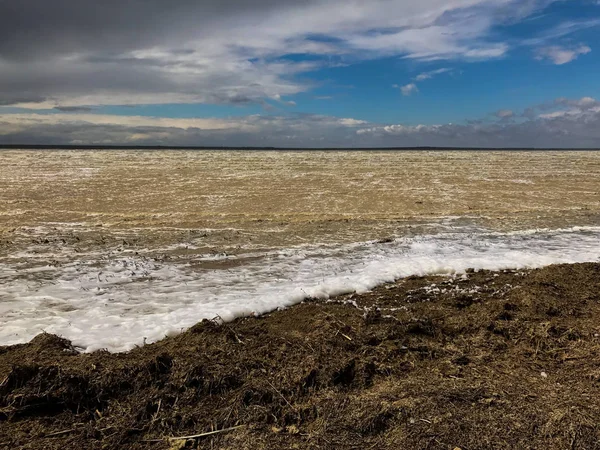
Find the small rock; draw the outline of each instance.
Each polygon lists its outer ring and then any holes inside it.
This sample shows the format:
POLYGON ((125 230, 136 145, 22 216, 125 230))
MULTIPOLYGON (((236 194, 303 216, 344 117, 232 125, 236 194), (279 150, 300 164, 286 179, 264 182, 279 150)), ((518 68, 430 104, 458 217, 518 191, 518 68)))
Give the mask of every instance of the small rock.
POLYGON ((548 374, 546 372, 542 371, 540 375, 544 378, 547 378, 548 376, 548 374))

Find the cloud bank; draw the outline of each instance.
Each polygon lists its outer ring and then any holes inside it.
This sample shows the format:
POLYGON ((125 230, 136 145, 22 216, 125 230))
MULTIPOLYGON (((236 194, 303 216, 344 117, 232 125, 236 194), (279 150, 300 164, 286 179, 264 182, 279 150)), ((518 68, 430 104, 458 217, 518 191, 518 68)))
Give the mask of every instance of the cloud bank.
POLYGON ((94 114, 15 114, 0 116, 0 142, 18 144, 103 144, 198 146, 261 146, 284 147, 385 147, 403 146, 502 147, 557 147, 566 148, 597 147, 600 140, 600 102, 590 97, 578 99, 559 98, 550 103, 531 107, 519 115, 510 110, 501 110, 492 115, 496 120, 477 120, 462 124, 420 125, 410 126, 399 124, 377 124, 351 118, 341 118, 310 114, 295 114, 284 116, 255 115, 238 118, 210 119, 174 119, 134 116, 118 116, 94 114))

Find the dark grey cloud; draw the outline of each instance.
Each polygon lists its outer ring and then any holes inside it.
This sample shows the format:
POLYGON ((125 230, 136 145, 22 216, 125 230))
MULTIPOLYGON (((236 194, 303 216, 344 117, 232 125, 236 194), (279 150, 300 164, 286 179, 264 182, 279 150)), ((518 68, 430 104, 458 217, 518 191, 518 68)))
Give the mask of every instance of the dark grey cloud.
POLYGON ((29 95, 26 93, 15 93, 4 87, 0 87, 0 106, 7 106, 20 103, 38 103, 42 102, 47 99, 38 95, 29 95))
POLYGON ((237 47, 245 42, 234 34, 228 37, 239 22, 248 25, 259 22, 275 8, 279 11, 304 2, 226 0, 212 1, 176 0, 167 2, 160 0, 52 0, 0 1, 0 104, 31 103, 46 101, 77 106, 84 102, 107 104, 206 102, 241 103, 271 96, 293 94, 305 88, 303 84, 289 80, 296 71, 292 62, 268 65, 260 62, 249 64, 247 59, 261 56, 261 42, 251 44, 259 47, 248 53, 237 47))
POLYGON ((58 106, 53 109, 63 112, 89 112, 93 110, 93 108, 81 106, 58 106))
POLYGON ((116 52, 172 43, 191 32, 200 36, 209 34, 231 10, 241 14, 268 13, 271 8, 282 3, 275 0, 220 0, 216 1, 176 0, 165 1, 161 0, 21 0, 17 1, 3 0, 0 4, 0 58, 11 60, 50 58, 55 54, 75 52, 92 53, 109 49, 116 52))

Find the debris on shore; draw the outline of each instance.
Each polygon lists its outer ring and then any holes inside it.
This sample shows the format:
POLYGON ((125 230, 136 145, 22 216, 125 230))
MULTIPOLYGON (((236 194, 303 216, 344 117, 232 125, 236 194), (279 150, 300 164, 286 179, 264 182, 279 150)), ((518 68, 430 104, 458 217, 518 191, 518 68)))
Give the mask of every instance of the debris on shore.
POLYGON ((431 449, 600 448, 600 263, 552 266, 532 271, 470 272, 462 276, 410 277, 361 295, 351 294, 327 300, 314 300, 260 317, 250 317, 227 323, 206 320, 181 334, 119 355, 103 351, 80 355, 66 339, 43 333, 27 344, 0 348, 0 449, 165 449, 198 448, 231 449, 369 449, 427 448, 431 449))

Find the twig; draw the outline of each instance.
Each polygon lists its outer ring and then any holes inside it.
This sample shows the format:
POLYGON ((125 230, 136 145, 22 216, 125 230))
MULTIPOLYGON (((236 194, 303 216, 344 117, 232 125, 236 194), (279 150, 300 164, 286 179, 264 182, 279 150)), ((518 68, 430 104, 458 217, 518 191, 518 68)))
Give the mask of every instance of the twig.
POLYGON ((158 416, 160 412, 162 402, 162 398, 160 399, 159 400, 157 410, 153 416, 152 421, 153 422, 155 422, 156 421, 158 416))
POLYGON ((233 330, 233 328, 228 325, 224 325, 232 332, 236 339, 239 344, 244 344, 243 340, 241 339, 240 338, 237 333, 233 330))
POLYGON ((164 439, 171 440, 183 440, 194 439, 203 437, 220 433, 230 431, 244 427, 245 425, 239 425, 232 427, 228 428, 199 434, 195 435, 186 436, 178 437, 170 437, 164 439))
POLYGON ((228 414, 227 417, 226 417, 224 422, 226 423, 228 420, 232 412, 234 407, 232 406, 230 409, 228 414))
POLYGON ((245 344, 232 327, 226 324, 224 320, 220 315, 215 315, 217 316, 210 320, 219 325, 224 326, 231 331, 234 336, 239 344, 245 344))
POLYGON ((73 429, 65 430, 57 432, 51 433, 44 436, 46 437, 54 437, 66 434, 68 434, 77 430, 77 428, 75 428, 73 429))
POLYGON ((277 388, 268 380, 266 380, 267 382, 281 397, 292 409, 296 410, 296 408, 292 405, 289 402, 277 388))

